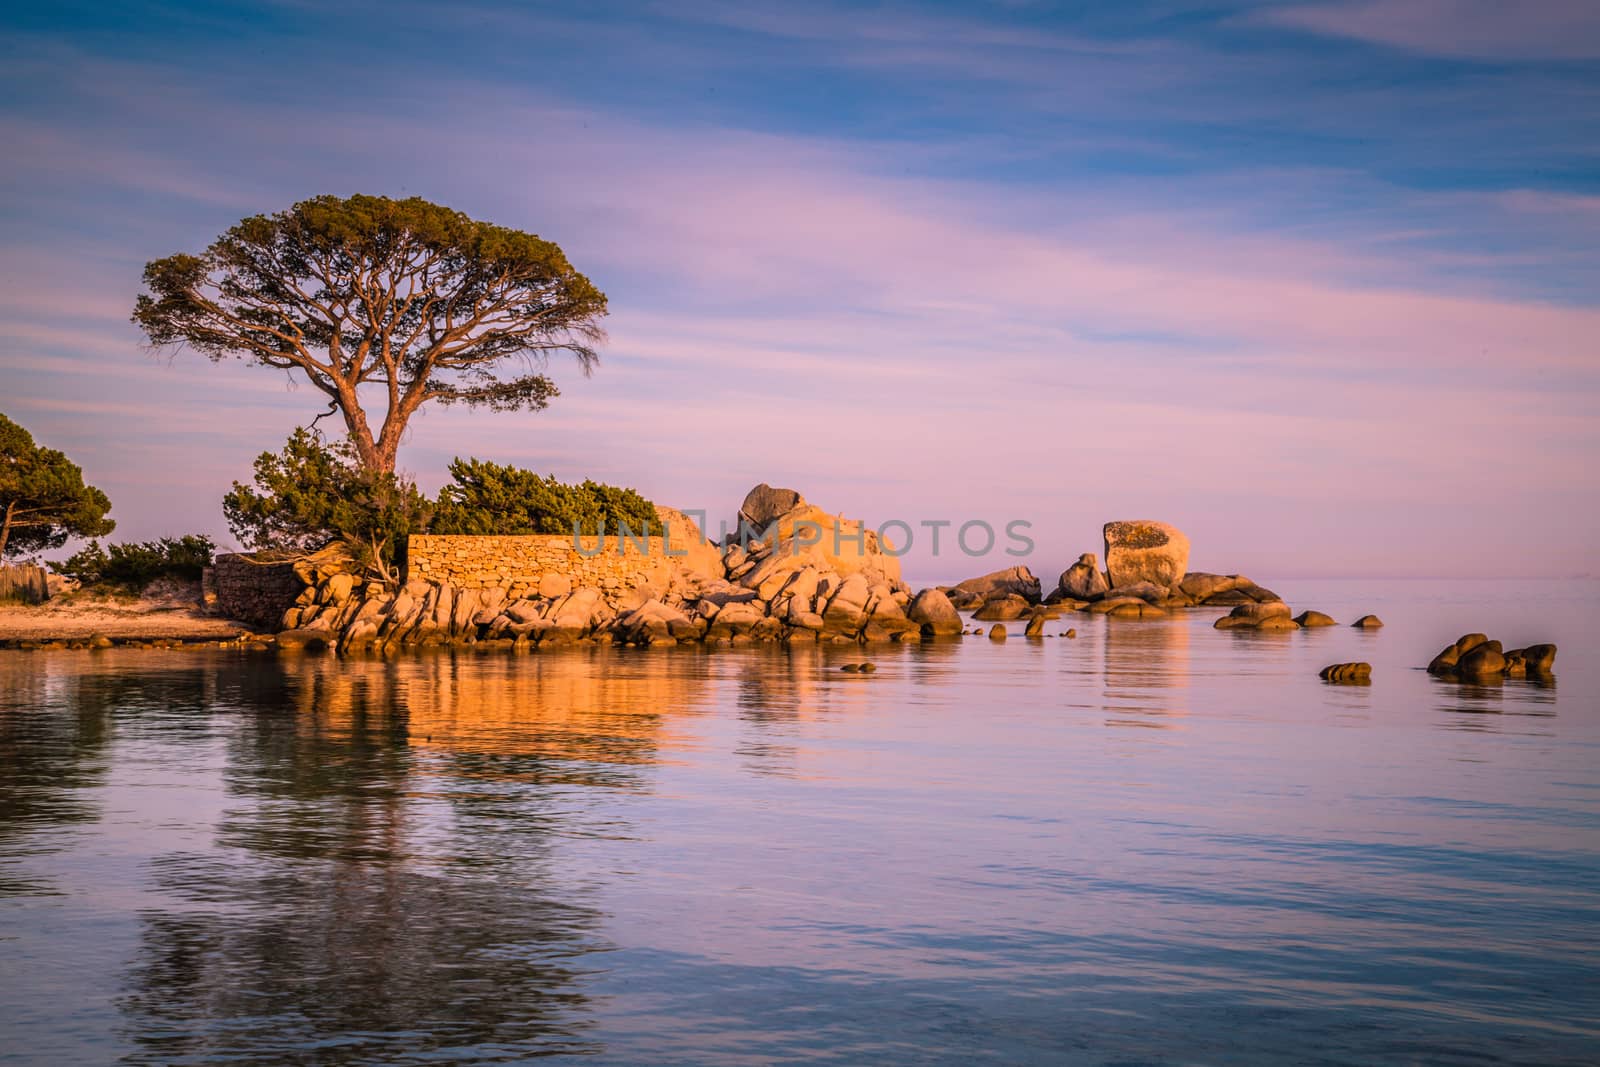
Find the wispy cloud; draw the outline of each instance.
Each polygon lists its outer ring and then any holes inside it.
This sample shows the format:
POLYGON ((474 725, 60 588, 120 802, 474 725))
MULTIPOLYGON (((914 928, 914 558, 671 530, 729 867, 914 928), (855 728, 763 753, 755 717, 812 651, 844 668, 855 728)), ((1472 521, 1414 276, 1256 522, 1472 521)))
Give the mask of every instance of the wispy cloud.
POLYGON ((1531 0, 1515 4, 1498 0, 1345 0, 1260 9, 1251 17, 1260 22, 1293 27, 1433 55, 1490 60, 1585 59, 1600 58, 1600 7, 1587 0, 1531 0))

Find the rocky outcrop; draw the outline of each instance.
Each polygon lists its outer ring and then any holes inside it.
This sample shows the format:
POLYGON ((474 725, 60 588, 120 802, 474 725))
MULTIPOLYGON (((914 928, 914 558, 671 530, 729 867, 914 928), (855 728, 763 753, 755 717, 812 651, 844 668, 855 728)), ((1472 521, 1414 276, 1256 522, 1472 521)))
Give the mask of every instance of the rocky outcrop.
POLYGON ((1326 627, 1336 625, 1336 621, 1324 613, 1312 610, 1308 610, 1295 617, 1294 621, 1302 628, 1326 627))
POLYGON ((988 602, 1014 595, 1023 598, 1029 605, 1039 603, 1042 598, 1042 592, 1039 580, 1026 566, 1017 566, 962 581, 953 587, 943 587, 957 607, 977 607, 988 602))
POLYGON ((722 561, 732 579, 747 582, 747 575, 765 563, 767 567, 755 581, 763 581, 782 570, 797 570, 808 564, 841 575, 862 574, 870 582, 901 582, 900 560, 865 523, 835 515, 807 502, 797 491, 762 485, 750 491, 741 507, 739 531, 728 535, 722 561))
POLYGON ((673 565, 686 575, 702 580, 721 579, 724 575, 721 550, 709 541, 696 523, 682 512, 665 506, 656 505, 656 513, 666 532, 673 565))
POLYGON ((1385 624, 1375 615, 1369 614, 1361 617, 1351 624, 1353 628, 1370 629, 1375 629, 1380 628, 1385 624))
POLYGON ((1194 604, 1209 606, 1230 606, 1242 603, 1271 601, 1281 599, 1276 593, 1257 584, 1242 575, 1219 575, 1202 572, 1192 572, 1185 575, 1172 591, 1191 600, 1194 604))
POLYGON ((1172 525, 1151 520, 1109 521, 1103 529, 1107 575, 1112 588, 1148 582, 1164 590, 1177 584, 1185 577, 1189 551, 1189 542, 1186 536, 1172 525))
POLYGON ((1547 679, 1551 673, 1557 649, 1554 644, 1538 644, 1508 651, 1504 650, 1500 641, 1490 639, 1483 633, 1470 633, 1462 636, 1435 656, 1427 667, 1428 673, 1440 677, 1470 682, 1492 682, 1507 678, 1547 679))
POLYGON ((1057 591, 1059 598, 1083 601, 1091 601, 1102 598, 1110 589, 1110 584, 1106 576, 1099 569, 1096 554, 1086 552, 1070 567, 1059 576, 1057 591))

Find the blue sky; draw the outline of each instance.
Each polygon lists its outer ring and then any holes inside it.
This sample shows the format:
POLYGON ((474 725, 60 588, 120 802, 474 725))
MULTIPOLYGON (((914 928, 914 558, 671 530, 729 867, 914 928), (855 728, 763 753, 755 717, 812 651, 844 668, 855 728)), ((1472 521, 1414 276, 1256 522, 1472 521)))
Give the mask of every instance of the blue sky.
MULTIPOLYGON (((415 425, 401 463, 431 488, 457 453, 635 485, 666 503, 730 513, 754 481, 794 485, 822 505, 871 520, 970 517, 1034 522, 1037 572, 1053 574, 1095 543, 1106 518, 1163 517, 1191 532, 1196 566, 1261 574, 1567 574, 1588 572, 1600 529, 1595 403, 1600 350, 1600 5, 1463 0, 1328 0, 1303 4, 535 5, 58 5, 4 15, 4 307, 0 309, 0 409, 83 461, 129 538, 204 529, 224 536, 217 501, 231 480, 320 406, 270 371, 144 353, 127 318, 145 260, 202 246, 235 220, 324 192, 417 195, 555 240, 612 297, 611 340, 593 379, 556 365, 564 395, 538 416, 432 412, 415 425)), ((913 547, 910 572, 952 578, 983 563, 926 559, 913 547)))

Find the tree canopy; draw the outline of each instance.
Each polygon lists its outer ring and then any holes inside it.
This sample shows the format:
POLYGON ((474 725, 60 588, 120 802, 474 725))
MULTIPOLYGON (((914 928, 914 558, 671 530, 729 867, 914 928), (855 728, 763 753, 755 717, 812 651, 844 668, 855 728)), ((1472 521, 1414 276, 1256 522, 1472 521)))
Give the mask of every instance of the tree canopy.
POLYGON ((0 413, 0 559, 60 547, 70 536, 95 537, 111 532, 116 523, 105 516, 112 505, 104 492, 84 483, 81 468, 69 460, 63 452, 37 446, 28 431, 0 413))
POLYGON ((410 417, 425 403, 464 404, 502 410, 541 410, 559 390, 542 371, 551 352, 568 352, 588 374, 597 361, 607 297, 571 265, 557 245, 531 234, 478 221, 420 198, 403 199, 319 196, 274 215, 246 218, 198 255, 180 254, 149 262, 132 318, 155 346, 190 345, 215 361, 232 356, 302 376, 328 398, 330 412, 342 415, 359 464, 370 471, 391 472, 410 417), (367 406, 382 415, 375 428, 367 406))

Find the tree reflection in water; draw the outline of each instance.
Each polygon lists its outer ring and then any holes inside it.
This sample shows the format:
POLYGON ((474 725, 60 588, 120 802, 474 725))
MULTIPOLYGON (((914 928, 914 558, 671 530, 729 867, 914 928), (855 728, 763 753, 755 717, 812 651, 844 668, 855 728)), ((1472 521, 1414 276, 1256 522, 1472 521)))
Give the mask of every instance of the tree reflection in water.
POLYGON ((661 727, 662 673, 599 672, 582 656, 493 661, 444 655, 391 662, 323 658, 220 660, 170 675, 134 676, 136 685, 170 685, 173 677, 211 694, 214 709, 237 715, 226 734, 228 807, 217 822, 214 850, 163 854, 150 862, 154 888, 165 904, 142 913, 141 949, 120 1002, 137 1063, 282 1062, 288 1049, 324 1062, 434 1060, 511 1061, 535 1055, 597 1051, 586 1037, 585 954, 606 948, 598 933, 601 916, 584 890, 562 880, 553 847, 564 836, 585 834, 583 803, 568 786, 640 789, 661 727))

